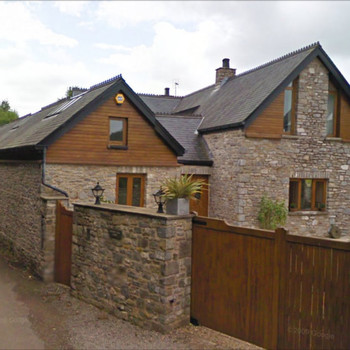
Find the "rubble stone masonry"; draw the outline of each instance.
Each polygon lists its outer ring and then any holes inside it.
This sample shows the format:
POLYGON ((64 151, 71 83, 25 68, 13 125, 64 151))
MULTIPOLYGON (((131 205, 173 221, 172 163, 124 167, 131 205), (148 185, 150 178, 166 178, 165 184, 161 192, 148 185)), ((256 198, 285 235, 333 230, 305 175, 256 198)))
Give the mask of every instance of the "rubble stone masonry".
POLYGON ((74 203, 73 234, 72 270, 71 284, 74 295, 81 298, 90 303, 105 309, 120 318, 127 320, 144 328, 153 329, 163 332, 167 332, 175 327, 189 323, 190 317, 191 257, 192 216, 175 216, 160 214, 151 209, 104 204, 99 206, 74 203))
POLYGON ((30 267, 35 272, 40 273, 42 257, 41 248, 42 243, 41 234, 41 219, 42 203, 40 197, 41 173, 41 167, 39 163, 33 162, 22 163, 8 162, 4 162, 0 164, 0 177, 2 184, 0 188, 0 242, 13 252, 17 258, 30 267))
POLYGON ((284 136, 280 139, 267 139, 247 138, 242 130, 234 130, 217 133, 207 134, 205 138, 212 152, 214 161, 211 179, 210 216, 224 218, 234 225, 259 227, 257 218, 260 200, 264 194, 273 199, 282 200, 288 205, 290 178, 298 178, 327 179, 327 207, 325 211, 306 211, 289 213, 286 227, 291 234, 327 236, 331 216, 335 216, 335 224, 340 227, 343 235, 350 236, 350 144, 334 138, 326 138, 326 121, 328 90, 328 72, 319 60, 315 59, 299 74, 296 117, 297 123, 297 131, 295 136, 284 136))
POLYGON ((59 164, 47 164, 46 169, 46 178, 49 183, 61 189, 66 191, 69 195, 71 202, 80 200, 93 202, 94 198, 91 191, 98 181, 103 188, 105 188, 104 199, 115 203, 116 185, 117 174, 145 174, 145 207, 152 208, 156 207, 153 195, 160 187, 166 178, 178 177, 182 174, 199 174, 203 175, 210 174, 210 167, 202 166, 155 167, 138 167, 116 166, 73 165, 59 164))

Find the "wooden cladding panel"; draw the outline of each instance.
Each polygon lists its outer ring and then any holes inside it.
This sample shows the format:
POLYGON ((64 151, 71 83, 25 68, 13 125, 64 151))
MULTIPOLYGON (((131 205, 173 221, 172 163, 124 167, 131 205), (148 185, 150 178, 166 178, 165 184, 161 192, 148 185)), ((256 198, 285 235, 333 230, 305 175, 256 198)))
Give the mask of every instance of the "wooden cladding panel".
POLYGON ((350 243, 321 238, 290 235, 278 228, 275 232, 230 226, 221 220, 196 216, 193 220, 191 317, 201 324, 269 349, 293 349, 297 350, 328 349, 350 349, 350 275, 349 271, 350 257, 350 243))
POLYGON ((127 98, 122 105, 116 105, 114 98, 111 98, 65 134, 48 148, 47 155, 47 163, 107 165, 140 166, 177 166, 177 158, 175 154, 154 131, 153 127, 132 104, 127 98), (127 118, 128 121, 127 144, 128 149, 109 149, 109 117, 116 117, 127 118))
POLYGON ((246 130, 246 137, 277 138, 281 138, 283 130, 283 124, 284 102, 284 90, 254 121, 246 130))
POLYGON ((350 141, 350 105, 346 98, 341 93, 340 100, 340 137, 344 139, 345 140, 350 141))

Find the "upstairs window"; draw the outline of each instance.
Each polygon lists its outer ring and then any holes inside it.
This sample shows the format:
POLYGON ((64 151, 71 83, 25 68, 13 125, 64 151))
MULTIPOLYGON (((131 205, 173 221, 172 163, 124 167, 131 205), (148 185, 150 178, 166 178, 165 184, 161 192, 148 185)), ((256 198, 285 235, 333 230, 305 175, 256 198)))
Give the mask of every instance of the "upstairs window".
POLYGON ((331 137, 335 137, 339 136, 338 117, 338 93, 335 87, 330 83, 330 85, 328 95, 327 113, 326 122, 326 135, 331 137))
POLYGON ((109 145, 114 146, 126 146, 127 144, 127 119, 125 118, 116 118, 113 117, 109 118, 109 145))
POLYGON ((286 134, 295 134, 295 123, 296 125, 295 116, 295 102, 296 98, 297 80, 295 80, 289 84, 285 90, 284 95, 284 109, 283 128, 283 132, 286 134))
POLYGON ((315 211, 318 210, 323 211, 326 207, 326 192, 327 180, 323 179, 290 179, 289 202, 289 211, 311 210, 315 211))

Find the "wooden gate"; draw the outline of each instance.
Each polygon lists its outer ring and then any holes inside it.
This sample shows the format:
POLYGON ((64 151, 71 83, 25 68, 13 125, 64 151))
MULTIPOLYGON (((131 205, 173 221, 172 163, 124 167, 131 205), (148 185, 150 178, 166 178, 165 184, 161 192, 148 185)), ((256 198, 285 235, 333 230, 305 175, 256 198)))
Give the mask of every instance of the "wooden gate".
POLYGON ((350 349, 350 269, 350 243, 290 235, 283 229, 273 231, 250 229, 230 226, 221 220, 197 217, 193 223, 192 281, 191 316, 198 323, 266 348, 307 349, 350 349))
POLYGON ((68 210, 62 205, 60 201, 57 201, 56 212, 56 224, 55 247, 55 281, 66 285, 70 286, 71 266, 72 242, 72 231, 73 215, 73 211, 68 210))

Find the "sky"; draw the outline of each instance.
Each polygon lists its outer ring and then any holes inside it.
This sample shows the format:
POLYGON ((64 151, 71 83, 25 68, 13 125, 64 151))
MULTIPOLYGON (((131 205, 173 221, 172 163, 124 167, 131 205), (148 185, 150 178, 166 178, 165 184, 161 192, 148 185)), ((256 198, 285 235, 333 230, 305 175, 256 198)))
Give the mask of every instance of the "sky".
POLYGON ((350 2, 342 1, 187 1, 0 1, 0 101, 7 100, 20 116, 32 113, 64 96, 70 85, 86 88, 120 74, 136 93, 164 94, 164 88, 169 86, 171 95, 182 96, 215 83, 215 69, 221 67, 223 58, 229 58, 231 68, 236 68, 238 74, 318 41, 346 79, 350 83, 350 2))

